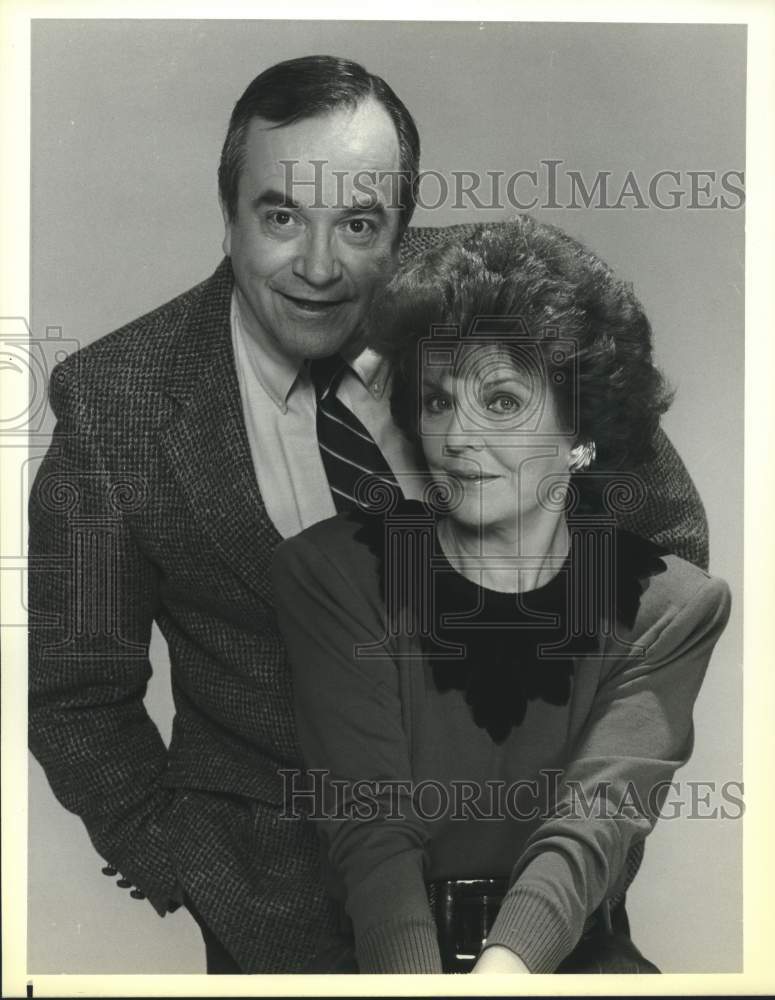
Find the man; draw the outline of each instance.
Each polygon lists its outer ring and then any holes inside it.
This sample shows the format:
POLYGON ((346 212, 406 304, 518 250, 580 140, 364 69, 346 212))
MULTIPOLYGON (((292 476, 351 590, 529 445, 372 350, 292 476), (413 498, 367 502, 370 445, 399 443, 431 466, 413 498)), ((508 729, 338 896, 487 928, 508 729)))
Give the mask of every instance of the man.
MULTIPOLYGON (((69 358, 51 374, 51 403, 58 419, 52 446, 36 478, 30 502, 30 744, 61 803, 81 816, 107 868, 135 898, 147 897, 160 915, 186 904, 203 931, 209 972, 298 972, 317 954, 337 945, 337 920, 319 881, 316 837, 305 823, 283 820, 282 768, 299 766, 285 654, 276 624, 267 568, 277 542, 350 503, 336 451, 326 434, 356 417, 346 434, 378 453, 409 496, 416 487, 414 455, 390 420, 385 364, 358 343, 367 306, 396 264, 399 250, 417 251, 440 233, 409 230, 420 143, 410 114, 388 86, 356 64, 328 57, 308 57, 273 66, 251 83, 232 114, 218 172, 227 257, 208 281, 69 358), (144 708, 150 633, 155 620, 168 642, 176 715, 167 750, 144 708), (342 353, 350 364, 319 382, 326 358, 342 353), (325 399, 344 407, 337 417, 325 399)), ((702 562, 706 540, 702 509, 679 459, 663 437, 657 461, 642 473, 653 489, 647 512, 633 526, 702 562)), ((452 239, 469 226, 440 231, 452 239)))

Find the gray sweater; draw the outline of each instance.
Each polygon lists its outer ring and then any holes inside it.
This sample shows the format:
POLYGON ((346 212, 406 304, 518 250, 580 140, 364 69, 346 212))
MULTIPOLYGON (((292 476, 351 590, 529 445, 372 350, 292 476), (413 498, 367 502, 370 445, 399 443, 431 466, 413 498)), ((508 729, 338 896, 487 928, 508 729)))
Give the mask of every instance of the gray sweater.
POLYGON ((529 603, 478 587, 453 572, 434 540, 426 562, 432 573, 404 575, 366 536, 359 518, 339 515, 281 544, 273 565, 279 617, 291 657, 299 737, 307 768, 326 770, 317 779, 316 816, 325 849, 324 870, 329 890, 344 902, 353 925, 360 972, 417 973, 442 971, 436 933, 425 886, 433 879, 508 876, 510 887, 486 942, 513 949, 533 972, 551 972, 575 946, 591 913, 626 885, 628 852, 652 830, 666 785, 693 749, 692 711, 712 649, 727 621, 730 599, 726 584, 677 557, 637 549, 629 580, 619 580, 617 600, 633 606, 615 620, 603 615, 591 646, 549 658, 531 655, 529 622, 556 609, 561 636, 568 596, 580 590, 569 561, 551 584, 525 596, 529 603), (480 642, 475 631, 439 630, 440 617, 431 613, 424 630, 405 608, 422 608, 406 587, 410 578, 444 610, 469 608, 494 645, 480 642), (448 648, 465 635, 472 640, 461 663, 448 648), (511 671, 492 666, 511 657, 511 671))

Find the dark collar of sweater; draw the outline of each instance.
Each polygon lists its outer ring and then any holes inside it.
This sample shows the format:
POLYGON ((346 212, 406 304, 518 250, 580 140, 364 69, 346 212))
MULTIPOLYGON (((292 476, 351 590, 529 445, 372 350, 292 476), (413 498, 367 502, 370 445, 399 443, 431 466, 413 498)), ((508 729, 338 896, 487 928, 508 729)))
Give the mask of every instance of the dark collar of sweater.
POLYGON ((476 725, 486 730, 496 744, 504 741, 512 729, 523 722, 529 701, 538 698, 555 705, 567 704, 577 661, 598 652, 604 637, 616 620, 628 628, 633 624, 648 577, 665 570, 661 548, 585 512, 583 518, 569 518, 570 552, 558 572, 548 583, 532 591, 508 593, 486 589, 464 577, 448 563, 437 540, 435 513, 418 501, 401 501, 388 515, 350 514, 361 522, 356 538, 376 556, 383 601, 388 593, 396 607, 386 609, 413 623, 432 671, 434 682, 439 691, 462 690, 476 725), (426 544, 396 545, 396 532, 426 536, 426 544))

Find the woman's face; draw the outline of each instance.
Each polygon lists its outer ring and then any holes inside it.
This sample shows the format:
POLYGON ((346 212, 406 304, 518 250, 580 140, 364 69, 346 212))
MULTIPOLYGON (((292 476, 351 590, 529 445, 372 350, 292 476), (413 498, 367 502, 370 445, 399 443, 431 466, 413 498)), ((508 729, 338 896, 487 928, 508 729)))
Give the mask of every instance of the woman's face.
MULTIPOLYGON (((434 479, 447 482, 454 493, 449 516, 469 529, 480 525, 483 532, 493 531, 513 533, 517 538, 525 518, 539 516, 548 505, 547 498, 556 497, 556 484, 568 482, 569 455, 574 441, 559 413, 554 394, 548 388, 542 364, 526 351, 518 361, 498 347, 463 345, 454 367, 423 367, 420 433, 426 460, 434 479)), ((550 505, 556 514, 557 504, 550 505)))

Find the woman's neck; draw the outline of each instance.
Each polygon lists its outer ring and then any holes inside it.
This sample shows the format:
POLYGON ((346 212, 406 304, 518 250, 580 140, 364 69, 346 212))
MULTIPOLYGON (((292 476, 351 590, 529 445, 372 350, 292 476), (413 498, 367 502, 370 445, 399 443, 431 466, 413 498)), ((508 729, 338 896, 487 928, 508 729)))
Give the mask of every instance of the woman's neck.
POLYGON ((498 529, 485 531, 477 526, 469 528, 448 516, 439 522, 438 531, 439 542, 446 558, 459 573, 473 582, 488 589, 504 592, 525 592, 544 586, 557 574, 569 551, 570 541, 564 513, 550 514, 545 511, 538 511, 534 523, 520 525, 520 531, 498 529))

